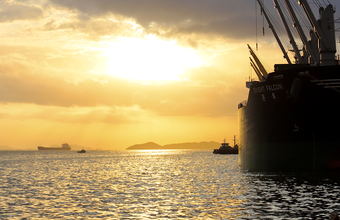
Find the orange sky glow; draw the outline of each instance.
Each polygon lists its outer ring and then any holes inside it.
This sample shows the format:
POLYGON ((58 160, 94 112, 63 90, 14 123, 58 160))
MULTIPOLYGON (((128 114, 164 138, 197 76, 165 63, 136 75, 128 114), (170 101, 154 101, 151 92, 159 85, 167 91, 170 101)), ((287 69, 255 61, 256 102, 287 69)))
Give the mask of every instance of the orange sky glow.
MULTIPOLYGON (((232 142, 233 135, 237 135, 237 104, 247 99, 248 91, 244 84, 252 73, 249 63, 247 43, 255 47, 254 2, 242 1, 211 1, 175 0, 112 1, 106 0, 5 0, 0 2, 0 149, 36 150, 37 145, 48 146, 59 145, 66 141, 72 146, 80 146, 87 149, 120 150, 136 144, 152 141, 161 145, 181 142, 222 141, 232 142)), ((266 24, 266 36, 259 35, 258 40, 260 47, 258 52, 265 61, 269 69, 273 70, 274 63, 286 63, 266 24)))

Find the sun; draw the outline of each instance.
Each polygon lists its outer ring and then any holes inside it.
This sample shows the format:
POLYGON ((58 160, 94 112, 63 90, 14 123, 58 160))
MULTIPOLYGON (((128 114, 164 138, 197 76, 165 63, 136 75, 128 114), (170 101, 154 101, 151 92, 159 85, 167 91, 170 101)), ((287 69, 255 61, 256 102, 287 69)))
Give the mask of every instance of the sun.
POLYGON ((185 70, 187 68, 198 67, 203 65, 203 61, 199 58, 196 51, 192 49, 179 46, 175 41, 166 41, 159 39, 153 35, 149 35, 143 38, 122 38, 111 44, 105 49, 104 56, 108 56, 108 64, 107 73, 111 75, 123 78, 135 80, 150 81, 179 80, 181 75, 185 70))

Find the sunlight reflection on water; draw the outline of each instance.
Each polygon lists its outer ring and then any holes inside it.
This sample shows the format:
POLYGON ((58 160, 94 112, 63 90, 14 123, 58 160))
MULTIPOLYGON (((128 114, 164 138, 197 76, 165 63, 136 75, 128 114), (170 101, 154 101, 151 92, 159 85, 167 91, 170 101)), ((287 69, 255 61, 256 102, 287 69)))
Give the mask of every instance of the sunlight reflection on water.
POLYGON ((272 218, 278 216, 287 218, 294 217, 298 219, 312 219, 316 217, 327 217, 331 211, 339 209, 338 197, 339 185, 335 181, 327 179, 314 184, 315 177, 304 177, 302 182, 300 177, 290 176, 249 174, 238 172, 238 155, 215 155, 210 151, 180 150, 152 151, 90 151, 85 154, 78 154, 74 151, 62 152, 1 152, 0 161, 0 219, 108 219, 246 219, 272 218))

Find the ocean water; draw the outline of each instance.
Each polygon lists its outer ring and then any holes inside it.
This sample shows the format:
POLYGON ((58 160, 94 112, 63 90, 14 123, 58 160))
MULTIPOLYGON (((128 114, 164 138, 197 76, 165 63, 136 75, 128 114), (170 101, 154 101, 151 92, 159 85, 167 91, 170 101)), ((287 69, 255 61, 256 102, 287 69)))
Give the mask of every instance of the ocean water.
POLYGON ((210 151, 188 150, 160 150, 158 151, 90 151, 84 154, 79 154, 75 151, 48 152, 40 151, 0 151, 0 219, 185 219, 329 219, 329 215, 334 211, 340 211, 340 180, 337 174, 314 175, 310 174, 275 174, 243 173, 238 170, 238 155, 215 155, 210 151))

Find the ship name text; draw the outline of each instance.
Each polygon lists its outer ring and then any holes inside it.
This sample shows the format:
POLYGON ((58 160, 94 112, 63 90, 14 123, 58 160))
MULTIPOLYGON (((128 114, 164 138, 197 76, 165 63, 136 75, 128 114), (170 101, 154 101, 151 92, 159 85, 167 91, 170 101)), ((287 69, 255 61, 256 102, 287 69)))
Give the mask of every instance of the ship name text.
POLYGON ((306 72, 298 72, 298 75, 305 75, 309 76, 309 74, 310 76, 309 71, 304 71, 306 72))
POLYGON ((282 84, 273 84, 269 85, 261 86, 253 88, 253 90, 255 94, 274 91, 281 90, 283 90, 283 88, 282 84))

